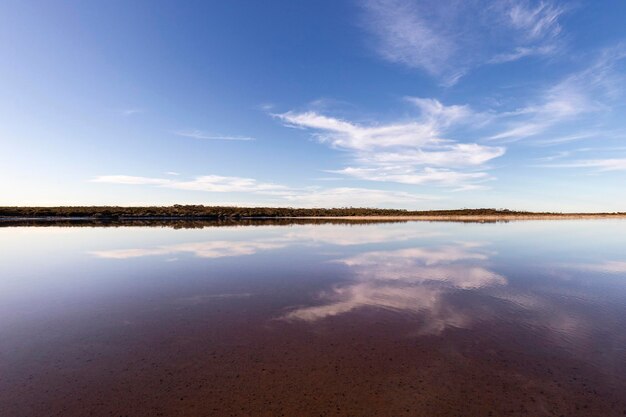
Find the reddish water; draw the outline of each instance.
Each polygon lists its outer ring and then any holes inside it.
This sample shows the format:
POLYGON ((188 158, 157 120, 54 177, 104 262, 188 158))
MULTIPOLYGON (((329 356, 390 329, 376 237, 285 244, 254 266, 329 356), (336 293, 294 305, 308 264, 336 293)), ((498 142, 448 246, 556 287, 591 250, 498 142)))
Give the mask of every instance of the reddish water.
POLYGON ((413 223, 365 225, 310 225, 210 228, 187 230, 151 228, 0 228, 0 416, 490 416, 626 416, 626 221, 561 222, 490 224, 413 223))

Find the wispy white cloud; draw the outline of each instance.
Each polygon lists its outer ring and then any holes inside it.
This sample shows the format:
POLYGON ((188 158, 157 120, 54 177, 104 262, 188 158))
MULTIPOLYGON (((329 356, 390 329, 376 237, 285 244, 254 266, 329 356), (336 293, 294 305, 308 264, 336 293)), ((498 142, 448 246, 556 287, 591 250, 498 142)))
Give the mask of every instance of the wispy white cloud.
POLYGON ((490 139, 497 140, 513 141, 542 134, 553 126, 573 119, 582 114, 600 109, 586 93, 580 84, 574 83, 570 78, 548 89, 540 103, 522 108, 516 111, 502 114, 502 118, 510 118, 514 120, 508 123, 508 127, 503 131, 491 136, 490 139))
POLYGON ((485 115, 473 112, 468 106, 460 105, 446 106, 437 100, 413 97, 409 97, 405 100, 420 111, 419 117, 410 120, 394 123, 365 125, 324 115, 311 111, 299 113, 291 112, 275 115, 288 126, 314 130, 313 134, 319 141, 332 147, 349 151, 352 155, 353 165, 331 172, 366 180, 394 182, 414 185, 435 184, 463 190, 465 185, 490 179, 489 175, 484 171, 484 164, 504 154, 506 148, 499 146, 487 146, 474 143, 460 143, 445 137, 447 130, 454 126, 475 124, 479 126, 485 122, 485 115))
POLYGON ((248 178, 213 175, 198 176, 191 180, 175 180, 167 178, 154 178, 137 176, 117 175, 98 176, 90 181, 94 182, 132 185, 152 185, 175 189, 214 192, 240 192, 263 193, 273 193, 288 190, 286 186, 277 184, 260 182, 254 179, 248 178))
POLYGON ((488 63, 493 64, 499 64, 503 63, 516 61, 523 58, 527 57, 536 56, 542 56, 549 55, 555 52, 556 48, 554 45, 543 45, 545 46, 525 47, 517 47, 511 52, 501 53, 496 55, 487 61, 488 63))
POLYGON ((626 158, 607 158, 603 159, 583 159, 560 163, 542 165, 542 167, 557 168, 585 168, 594 169, 598 171, 622 171, 626 170, 626 158))
POLYGON ((244 192, 271 193, 289 190, 286 186, 273 183, 260 182, 255 179, 238 177, 230 177, 215 175, 207 175, 197 177, 189 181, 177 181, 169 185, 173 188, 184 190, 206 191, 213 192, 244 192))
MULTIPOLYGON (((594 138, 606 135, 609 135, 609 133, 600 130, 596 131, 592 131, 586 132, 576 133, 565 135, 561 135, 553 136, 547 139, 543 139, 536 144, 540 145, 547 146, 557 145, 569 142, 577 141, 585 139, 594 138)), ((610 135, 613 136, 612 132, 610 135)))
MULTIPOLYGON (((614 156, 617 151, 622 153, 626 152, 626 146, 617 146, 615 147, 592 147, 576 148, 565 150, 559 151, 553 154, 546 156, 537 158, 537 161, 542 162, 547 162, 563 160, 567 158, 574 157, 576 155, 593 153, 598 154, 605 154, 609 153, 614 156)), ((607 158, 592 159, 595 160, 606 160, 607 158)), ((592 160, 591 158, 587 158, 584 160, 592 160)))
POLYGON ((558 37, 562 30, 559 20, 565 9, 551 1, 504 0, 486 7, 484 3, 475 1, 454 2, 402 0, 367 0, 362 3, 365 12, 364 25, 375 37, 375 48, 380 56, 388 61, 420 69, 440 79, 443 85, 452 86, 472 68, 486 63, 493 64, 513 61, 533 55, 537 56, 554 54, 559 48, 558 37))
MULTIPOLYGON (((609 111, 612 103, 623 97, 625 76, 616 68, 617 64, 626 57, 626 48, 622 45, 603 50, 599 55, 589 66, 577 72, 572 73, 553 85, 545 89, 533 103, 512 111, 499 113, 494 115, 503 126, 498 133, 491 135, 489 139, 500 141, 514 141, 526 138, 545 136, 551 129, 580 120, 585 117, 600 111, 609 111)), ((562 133, 556 138, 539 138, 548 143, 559 143, 596 136, 602 132, 602 127, 594 126, 595 120, 588 120, 585 126, 586 131, 581 133, 577 125, 576 130, 566 135, 562 133), (589 131, 589 124, 594 130, 589 131)))
MULTIPOLYGON (((410 67, 420 68, 433 75, 439 76, 450 70, 449 62, 456 52, 457 46, 453 39, 436 27, 428 17, 422 15, 415 2, 396 0, 371 0, 363 3, 367 12, 367 25, 378 37, 377 50, 382 57, 392 62, 404 64, 410 67)), ((453 83, 458 75, 455 73, 446 75, 446 82, 453 83)))
POLYGON ((117 175, 104 175, 102 176, 98 176, 92 179, 91 182, 104 183, 122 184, 131 185, 167 185, 173 181, 166 179, 145 177, 139 176, 117 175))
POLYGON ((474 143, 458 143, 454 144, 444 145, 436 147, 437 150, 427 151, 420 149, 411 149, 401 152, 380 152, 372 155, 377 163, 386 164, 397 164, 410 163, 418 165, 427 165, 439 167, 458 167, 479 166, 484 164, 491 160, 503 155, 506 150, 502 147, 485 146, 474 143))
POLYGON ((416 171, 412 168, 406 169, 401 166, 397 167, 389 166, 391 167, 380 167, 368 168, 348 167, 334 172, 365 180, 391 182, 414 185, 421 185, 432 184, 453 187, 457 188, 469 182, 479 180, 489 180, 489 174, 482 172, 470 172, 464 173, 445 169, 425 168, 420 171, 416 171))
POLYGON ((512 26, 523 31, 526 37, 532 40, 540 38, 550 37, 555 37, 560 33, 562 28, 558 20, 565 10, 561 7, 547 1, 542 0, 533 7, 532 3, 527 1, 513 3, 508 14, 512 26))
POLYGON ((573 151, 560 151, 556 153, 551 155, 550 155, 538 158, 537 159, 538 161, 543 162, 548 162, 565 158, 571 155, 573 151))
POLYGON ((211 134, 198 130, 182 130, 176 131, 173 133, 179 136, 192 138, 197 139, 215 140, 232 141, 252 141, 256 139, 248 136, 239 136, 219 135, 215 135, 211 134))

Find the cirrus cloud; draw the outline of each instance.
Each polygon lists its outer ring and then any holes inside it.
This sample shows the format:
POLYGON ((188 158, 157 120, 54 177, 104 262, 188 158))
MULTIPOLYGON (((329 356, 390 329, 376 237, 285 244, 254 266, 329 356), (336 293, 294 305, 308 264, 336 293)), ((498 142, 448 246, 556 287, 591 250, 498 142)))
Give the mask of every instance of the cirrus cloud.
POLYGON ((231 141, 254 141, 255 138, 247 136, 218 135, 212 134, 207 133, 196 129, 190 130, 180 130, 173 133, 178 136, 193 138, 198 139, 214 140, 231 141))
POLYGON ((562 27, 559 21, 566 9, 555 1, 545 0, 505 0, 487 5, 480 1, 445 2, 430 0, 367 0, 361 3, 364 13, 363 26, 374 36, 374 48, 384 60, 419 69, 439 79, 444 86, 452 86, 470 70, 480 65, 505 63, 532 56, 544 56, 556 53, 563 47, 560 38, 562 27))

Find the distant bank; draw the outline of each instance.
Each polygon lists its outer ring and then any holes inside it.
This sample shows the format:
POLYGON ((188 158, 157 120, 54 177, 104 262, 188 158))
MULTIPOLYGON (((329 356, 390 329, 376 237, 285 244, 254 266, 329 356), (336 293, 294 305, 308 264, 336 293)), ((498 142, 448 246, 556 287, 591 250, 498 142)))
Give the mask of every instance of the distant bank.
POLYGON ((116 206, 69 206, 47 207, 0 207, 0 221, 24 220, 28 219, 55 220, 61 219, 126 220, 164 220, 204 220, 269 219, 291 218, 312 219, 320 218, 329 219, 378 220, 458 220, 477 221, 545 219, 626 218, 626 212, 598 213, 579 213, 533 212, 486 208, 477 209, 433 210, 428 211, 368 208, 306 208, 251 207, 208 206, 197 205, 175 205, 169 206, 126 207, 116 206))

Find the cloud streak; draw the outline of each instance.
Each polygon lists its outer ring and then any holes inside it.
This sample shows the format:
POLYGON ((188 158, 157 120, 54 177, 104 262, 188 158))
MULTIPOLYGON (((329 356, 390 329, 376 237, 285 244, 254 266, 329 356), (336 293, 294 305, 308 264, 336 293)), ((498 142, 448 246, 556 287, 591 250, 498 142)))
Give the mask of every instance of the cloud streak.
POLYGON ((191 180, 177 180, 166 178, 154 178, 137 176, 117 175, 102 175, 91 180, 92 182, 131 185, 151 185, 174 189, 213 192, 240 192, 263 193, 273 193, 287 190, 288 187, 276 184, 260 182, 254 179, 248 178, 213 175, 198 176, 191 180))
POLYGON ((218 135, 213 135, 203 132, 199 130, 180 130, 173 133, 176 134, 174 135, 185 137, 197 139, 229 141, 253 141, 257 139, 247 136, 240 136, 218 135))
POLYGON ((626 171, 626 158, 607 158, 605 159, 584 159, 555 164, 549 164, 541 165, 542 167, 555 168, 583 168, 594 169, 601 172, 612 171, 626 171))
POLYGON ((530 56, 544 56, 556 53, 560 46, 559 39, 562 29, 559 20, 565 10, 552 1, 532 1, 506 0, 485 7, 484 3, 476 1, 453 2, 401 0, 367 0, 362 3, 364 27, 374 36, 374 48, 381 57, 388 61, 419 69, 439 79, 444 86, 454 85, 466 73, 477 66, 515 61, 530 56), (466 19, 470 14, 473 19, 466 19))
POLYGON ((511 52, 501 53, 496 55, 487 61, 487 63, 492 64, 499 64, 516 61, 523 58, 535 56, 546 56, 552 54, 556 51, 556 47, 553 45, 544 45, 546 46, 528 47, 517 47, 511 52))

